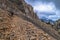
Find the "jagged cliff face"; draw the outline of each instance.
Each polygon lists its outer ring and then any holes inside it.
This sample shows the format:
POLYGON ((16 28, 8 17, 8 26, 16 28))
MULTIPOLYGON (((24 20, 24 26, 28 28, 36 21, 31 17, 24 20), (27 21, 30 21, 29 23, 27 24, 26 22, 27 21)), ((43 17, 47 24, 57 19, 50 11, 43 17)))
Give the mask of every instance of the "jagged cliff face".
POLYGON ((34 14, 32 6, 31 6, 27 4, 26 4, 24 0, 17 0, 19 1, 15 0, 1 0, 0 3, 0 8, 1 8, 8 11, 13 13, 16 14, 21 14, 16 12, 22 11, 20 12, 22 12, 26 15, 32 17, 34 16, 35 17, 37 16, 34 14))
MULTIPOLYGON (((51 35, 47 34, 45 31, 42 30, 42 29, 40 29, 33 23, 33 21, 30 20, 31 19, 34 20, 34 19, 38 19, 37 15, 33 12, 33 8, 29 5, 25 3, 25 1, 24 0, 0 0, 0 40, 58 40, 54 38, 51 35), (28 18, 30 18, 29 20, 28 18), (27 18, 27 17, 29 17, 27 18), (27 20, 26 20, 27 19, 27 20)), ((44 23, 42 24, 40 23, 40 24, 43 27, 43 25, 46 26, 47 25, 48 26, 47 24, 44 23)), ((36 21, 35 21, 36 22, 36 21)), ((39 23, 38 24, 39 24, 39 23)), ((50 26, 50 25, 49 26, 50 26)))

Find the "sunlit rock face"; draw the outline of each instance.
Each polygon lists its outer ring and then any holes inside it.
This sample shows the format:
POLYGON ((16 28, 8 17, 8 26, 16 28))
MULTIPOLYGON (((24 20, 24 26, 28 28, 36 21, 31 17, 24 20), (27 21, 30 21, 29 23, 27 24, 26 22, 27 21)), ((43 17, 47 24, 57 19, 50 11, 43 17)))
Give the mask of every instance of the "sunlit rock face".
POLYGON ((59 8, 59 5, 58 4, 60 1, 57 4, 57 1, 56 0, 25 0, 29 4, 33 6, 34 9, 34 12, 36 12, 38 16, 40 19, 43 19, 43 18, 46 20, 45 18, 52 20, 52 21, 55 21, 57 20, 60 19, 60 9, 58 9, 59 8), (46 17, 44 18, 44 17, 46 17))

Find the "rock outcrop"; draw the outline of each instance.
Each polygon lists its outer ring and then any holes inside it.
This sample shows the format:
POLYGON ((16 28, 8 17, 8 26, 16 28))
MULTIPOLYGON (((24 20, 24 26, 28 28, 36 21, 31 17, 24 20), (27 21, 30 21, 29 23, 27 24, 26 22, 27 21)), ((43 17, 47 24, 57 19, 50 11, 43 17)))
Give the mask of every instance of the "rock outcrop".
POLYGON ((26 1, 23 0, 0 0, 0 40, 59 40, 60 38, 59 33, 58 35, 57 31, 52 28, 51 29, 51 25, 49 25, 40 21, 37 16, 33 11, 33 10, 32 6, 24 2, 26 1), (37 22, 37 20, 38 20, 38 21, 37 22), (48 33, 48 31, 49 31, 49 32, 48 33))

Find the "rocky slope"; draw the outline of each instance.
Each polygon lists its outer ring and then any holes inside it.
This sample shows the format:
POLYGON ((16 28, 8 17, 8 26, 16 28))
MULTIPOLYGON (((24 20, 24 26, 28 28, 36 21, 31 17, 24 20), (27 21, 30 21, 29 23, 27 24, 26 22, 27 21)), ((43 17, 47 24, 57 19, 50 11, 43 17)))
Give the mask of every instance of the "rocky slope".
POLYGON ((56 31, 50 27, 52 26, 50 25, 49 25, 40 21, 37 16, 33 11, 33 9, 30 5, 26 4, 24 0, 0 0, 0 40, 59 40, 60 38, 59 33, 58 35, 57 31, 56 31))

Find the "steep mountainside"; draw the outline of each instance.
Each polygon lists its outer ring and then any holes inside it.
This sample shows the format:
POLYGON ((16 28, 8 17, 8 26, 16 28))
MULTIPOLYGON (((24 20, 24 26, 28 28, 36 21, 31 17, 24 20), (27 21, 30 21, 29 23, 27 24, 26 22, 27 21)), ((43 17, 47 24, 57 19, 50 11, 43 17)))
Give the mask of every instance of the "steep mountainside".
POLYGON ((32 6, 31 6, 27 4, 26 4, 24 0, 0 0, 0 40, 59 40, 60 38, 60 36, 57 32, 57 31, 52 28, 51 25, 49 25, 45 23, 40 21, 37 16, 33 11, 33 10, 32 6))

